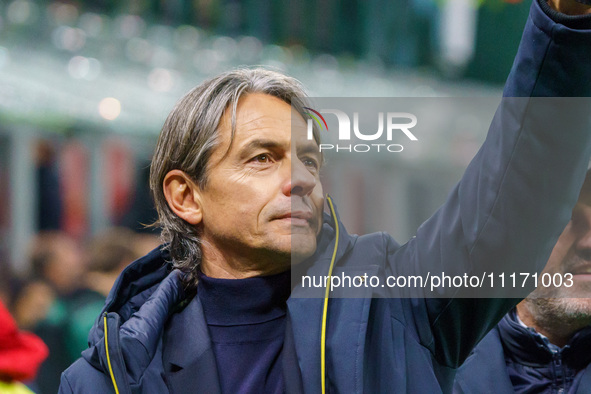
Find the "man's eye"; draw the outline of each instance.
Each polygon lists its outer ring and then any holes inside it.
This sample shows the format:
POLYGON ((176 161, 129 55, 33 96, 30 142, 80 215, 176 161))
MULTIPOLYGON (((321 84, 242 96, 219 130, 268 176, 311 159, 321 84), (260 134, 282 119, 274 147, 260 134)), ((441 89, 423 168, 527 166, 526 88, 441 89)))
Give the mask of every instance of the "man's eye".
POLYGON ((319 168, 319 164, 317 160, 309 158, 303 158, 302 161, 305 166, 310 168, 317 169, 319 168))
POLYGON ((268 154, 260 154, 251 159, 251 161, 259 163, 267 163, 271 161, 270 155, 268 154))

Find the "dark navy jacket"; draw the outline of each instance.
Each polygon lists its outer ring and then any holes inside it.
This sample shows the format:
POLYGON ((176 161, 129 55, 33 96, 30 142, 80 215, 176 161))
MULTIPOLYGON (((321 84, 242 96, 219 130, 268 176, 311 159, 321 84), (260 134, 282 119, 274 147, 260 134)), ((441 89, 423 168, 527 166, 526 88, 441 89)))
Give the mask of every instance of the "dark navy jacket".
POLYGON ((515 390, 507 368, 507 362, 518 365, 515 373, 530 393, 538 393, 563 392, 552 388, 553 381, 557 383, 556 387, 562 388, 564 379, 568 379, 569 387, 563 394, 591 394, 591 333, 591 326, 579 331, 561 351, 559 355, 550 350, 540 336, 519 325, 509 313, 477 346, 458 371, 454 385, 454 393, 476 393, 515 394, 515 390), (555 381, 562 375, 558 382, 555 381))
MULTIPOLYGON (((418 229, 416 237, 401 247, 388 234, 378 233, 360 237, 348 234, 340 224, 334 274, 363 275, 408 275, 424 271, 424 267, 436 267, 444 271, 472 272, 491 271, 501 262, 530 272, 541 271, 560 233, 567 223, 583 182, 590 154, 591 134, 585 127, 563 128, 541 131, 539 125, 553 122, 555 111, 551 106, 524 122, 528 99, 504 103, 497 112, 485 143, 444 205, 418 229)), ((446 294, 450 298, 374 298, 370 286, 355 298, 333 298, 329 299, 326 340, 326 392, 356 393, 369 392, 426 393, 451 392, 455 371, 476 344, 516 302, 510 299, 468 299, 446 294)), ((89 336, 91 347, 62 376, 61 393, 98 393, 115 392, 115 384, 119 393, 219 393, 218 373, 201 305, 183 292, 177 270, 172 272, 158 250, 130 265, 120 276, 107 300, 103 314, 89 336)), ((535 1, 528 19, 519 52, 505 89, 505 95, 511 97, 550 96, 589 96, 591 88, 591 31, 575 31, 552 21, 535 1)), ((286 382, 290 392, 321 393, 321 327, 324 299, 306 297, 306 290, 297 286, 288 301, 288 320, 283 363, 286 382)), ((327 275, 335 244, 338 219, 327 215, 309 271, 313 275, 327 275)))

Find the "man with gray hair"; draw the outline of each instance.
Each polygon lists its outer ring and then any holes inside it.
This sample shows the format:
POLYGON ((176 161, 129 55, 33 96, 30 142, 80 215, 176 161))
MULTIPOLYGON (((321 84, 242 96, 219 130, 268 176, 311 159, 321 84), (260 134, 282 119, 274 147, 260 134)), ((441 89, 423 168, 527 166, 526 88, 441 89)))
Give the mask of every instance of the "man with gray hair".
MULTIPOLYGON (((164 124, 153 160, 151 182, 166 245, 131 264, 119 277, 89 338, 90 347, 62 376, 61 392, 183 393, 336 392, 449 392, 456 369, 476 344, 514 304, 512 299, 424 298, 373 298, 370 291, 357 298, 332 298, 329 285, 323 298, 307 297, 302 286, 291 287, 290 270, 330 278, 333 272, 383 272, 392 275, 431 263, 445 269, 455 266, 467 270, 493 269, 501 256, 508 265, 521 263, 521 256, 533 256, 525 268, 533 270, 545 263, 551 245, 564 226, 581 185, 591 149, 591 137, 584 127, 568 129, 561 138, 535 127, 554 113, 539 113, 525 121, 528 106, 500 105, 486 141, 443 208, 420 227, 415 238, 402 247, 383 232, 360 237, 346 234, 332 200, 327 196, 328 213, 324 213, 325 198, 320 180, 321 157, 318 138, 306 139, 306 119, 299 100, 305 97, 298 81, 277 73, 256 69, 231 71, 203 83, 181 99, 164 124), (531 196, 539 197, 532 205, 531 196)), ((566 15, 588 13, 590 8, 571 1, 546 2, 535 0, 504 95, 511 97, 550 96, 590 96, 591 17, 566 15)))

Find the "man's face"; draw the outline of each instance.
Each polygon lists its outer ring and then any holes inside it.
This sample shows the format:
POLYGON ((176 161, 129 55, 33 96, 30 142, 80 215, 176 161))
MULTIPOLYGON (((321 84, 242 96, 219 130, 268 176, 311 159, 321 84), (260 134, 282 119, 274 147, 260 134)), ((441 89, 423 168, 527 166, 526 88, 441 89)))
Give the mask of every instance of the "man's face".
POLYGON ((547 264, 538 280, 538 287, 528 298, 545 298, 550 299, 542 302, 556 311, 561 309, 566 316, 571 315, 582 316, 586 315, 591 317, 591 175, 588 174, 576 205, 572 213, 572 218, 558 240, 552 252, 547 264), (558 281, 558 276, 562 277, 563 287, 544 287, 542 280, 545 275, 546 285, 549 278, 554 278, 555 274, 558 281), (572 275, 572 286, 568 287, 564 284, 571 284, 570 280, 565 280, 572 275))
POLYGON ((234 266, 246 265, 256 271, 267 274, 285 271, 289 266, 293 254, 294 262, 298 262, 314 253, 316 246, 316 238, 322 224, 323 196, 319 175, 321 160, 316 142, 306 139, 306 124, 303 118, 286 103, 279 99, 265 94, 249 94, 240 99, 237 107, 235 136, 230 151, 231 123, 231 111, 227 111, 220 121, 220 144, 214 151, 208 162, 206 187, 199 193, 203 215, 201 224, 204 256, 204 264, 208 263, 207 259, 221 259, 234 266))

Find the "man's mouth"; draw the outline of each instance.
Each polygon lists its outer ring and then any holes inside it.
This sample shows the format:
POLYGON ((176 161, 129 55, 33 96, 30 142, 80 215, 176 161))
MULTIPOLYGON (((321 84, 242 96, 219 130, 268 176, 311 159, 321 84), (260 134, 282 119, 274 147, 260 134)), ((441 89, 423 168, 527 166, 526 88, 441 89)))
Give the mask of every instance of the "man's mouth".
POLYGON ((314 217, 313 213, 310 211, 292 211, 278 217, 279 220, 289 221, 292 226, 310 226, 311 222, 314 217))
POLYGON ((571 267, 566 272, 571 274, 579 280, 591 280, 591 264, 589 263, 585 263, 581 264, 578 264, 571 267))

